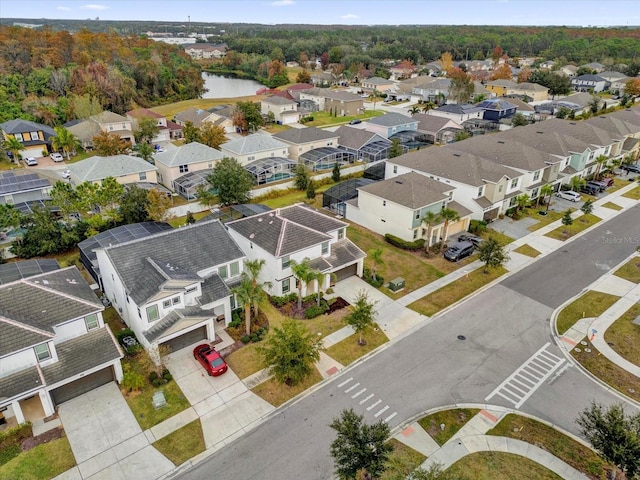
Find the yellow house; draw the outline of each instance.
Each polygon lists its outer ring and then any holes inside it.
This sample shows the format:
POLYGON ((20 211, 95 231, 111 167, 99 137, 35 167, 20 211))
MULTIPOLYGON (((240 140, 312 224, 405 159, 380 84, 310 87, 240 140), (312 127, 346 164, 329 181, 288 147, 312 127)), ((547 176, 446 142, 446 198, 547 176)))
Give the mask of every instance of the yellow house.
POLYGON ((23 144, 21 152, 22 157, 39 157, 47 154, 50 149, 51 138, 57 134, 51 127, 22 119, 15 119, 0 124, 0 128, 5 141, 13 137, 23 144))

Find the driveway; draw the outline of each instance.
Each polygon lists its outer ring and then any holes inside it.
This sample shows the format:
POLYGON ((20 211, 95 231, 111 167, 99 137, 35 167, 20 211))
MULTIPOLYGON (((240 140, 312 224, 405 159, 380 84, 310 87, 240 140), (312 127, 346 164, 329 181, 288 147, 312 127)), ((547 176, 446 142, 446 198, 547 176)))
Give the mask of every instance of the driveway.
POLYGON ((73 469, 77 471, 82 479, 117 479, 135 480, 160 477, 173 469, 174 465, 154 448, 149 443, 119 390, 116 384, 112 382, 60 405, 59 414, 78 466, 73 469))

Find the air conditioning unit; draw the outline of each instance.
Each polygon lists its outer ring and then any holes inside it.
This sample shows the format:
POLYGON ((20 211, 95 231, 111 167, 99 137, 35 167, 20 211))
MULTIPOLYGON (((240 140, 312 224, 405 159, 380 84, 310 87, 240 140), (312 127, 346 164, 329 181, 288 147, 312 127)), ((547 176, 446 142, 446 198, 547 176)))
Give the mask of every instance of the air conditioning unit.
POLYGON ((405 279, 401 277, 399 277, 389 282, 389 289, 394 292, 398 292, 404 289, 405 287, 405 279))

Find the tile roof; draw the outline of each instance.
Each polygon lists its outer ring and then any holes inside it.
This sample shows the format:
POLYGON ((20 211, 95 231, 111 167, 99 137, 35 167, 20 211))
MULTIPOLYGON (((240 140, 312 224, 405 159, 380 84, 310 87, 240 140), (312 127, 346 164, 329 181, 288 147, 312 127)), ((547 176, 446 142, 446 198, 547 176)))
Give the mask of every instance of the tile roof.
POLYGON ((288 149, 288 144, 280 141, 267 134, 256 133, 238 139, 232 140, 221 145, 222 150, 233 154, 242 155, 278 149, 288 149))
POLYGON ((107 325, 66 341, 55 345, 58 361, 42 368, 42 372, 47 385, 52 385, 96 367, 114 362, 124 356, 111 333, 107 325))
POLYGON ((386 114, 367 120, 367 123, 375 125, 379 125, 389 127, 408 124, 413 123, 418 123, 416 120, 409 116, 397 113, 386 113, 386 114))
POLYGON ((198 142, 191 142, 176 148, 168 149, 167 151, 158 153, 154 155, 155 162, 170 167, 191 164, 209 162, 215 162, 225 157, 220 151, 198 142))
POLYGON ((336 132, 332 132, 314 127, 309 127, 307 128, 291 128, 278 133, 272 136, 275 138, 291 144, 300 144, 329 139, 338 138, 339 136, 336 132))
POLYGON ((79 162, 67 166, 73 176, 77 177, 80 182, 89 181, 97 181, 102 180, 108 177, 119 177, 144 172, 154 171, 158 168, 143 159, 134 156, 121 154, 113 156, 93 156, 79 162))
POLYGON ((362 258, 366 257, 366 254, 350 240, 345 238, 332 244, 330 252, 327 257, 323 257, 324 261, 330 265, 333 270, 343 266, 354 262, 362 258))
POLYGON ((206 305, 208 304, 226 297, 230 295, 230 287, 220 278, 218 274, 215 273, 205 279, 201 286, 201 290, 202 294, 197 301, 202 305, 206 305))
POLYGON ((146 258, 151 256, 159 262, 168 262, 192 273, 195 273, 245 257, 243 253, 218 220, 199 223, 177 229, 162 232, 115 246, 105 248, 105 252, 110 259, 130 297, 140 306, 160 290, 166 279, 146 258))
POLYGON ((459 203, 455 201, 451 201, 447 204, 447 208, 451 209, 456 211, 461 218, 472 214, 473 212, 465 207, 459 203))
POLYGON ((449 192, 456 189, 454 187, 430 178, 424 175, 414 172, 410 172, 402 175, 361 187, 357 190, 368 193, 411 209, 419 209, 445 200, 449 198, 445 192, 449 192))

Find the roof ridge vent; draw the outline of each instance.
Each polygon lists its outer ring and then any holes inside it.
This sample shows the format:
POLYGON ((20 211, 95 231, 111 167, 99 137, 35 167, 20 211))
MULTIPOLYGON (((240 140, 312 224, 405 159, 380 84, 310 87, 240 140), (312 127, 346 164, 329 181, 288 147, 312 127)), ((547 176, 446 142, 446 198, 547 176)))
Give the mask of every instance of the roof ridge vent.
POLYGON ((461 155, 457 153, 453 153, 453 156, 457 157, 461 157, 461 155))
POLYGON ((497 143, 501 144, 505 144, 506 143, 502 140, 498 140, 497 143))

